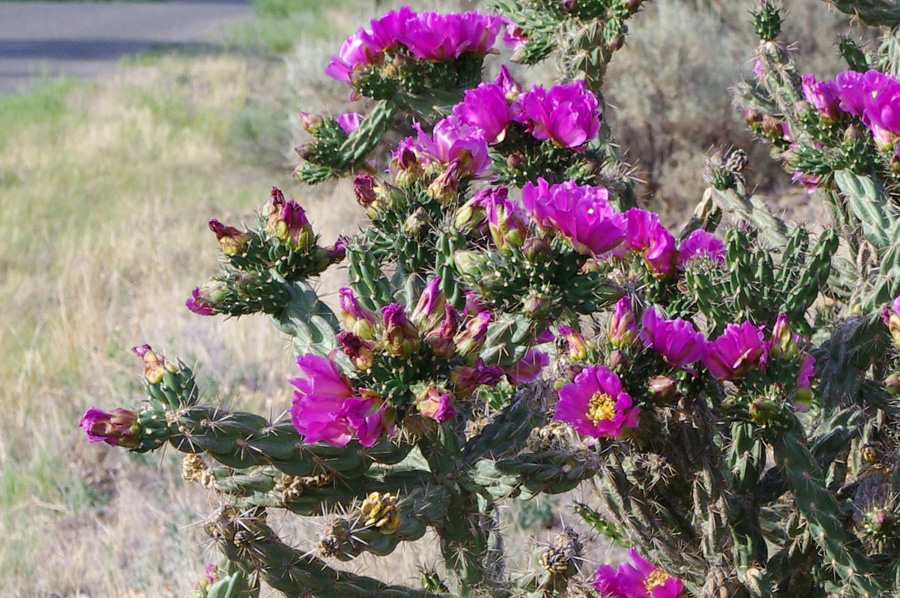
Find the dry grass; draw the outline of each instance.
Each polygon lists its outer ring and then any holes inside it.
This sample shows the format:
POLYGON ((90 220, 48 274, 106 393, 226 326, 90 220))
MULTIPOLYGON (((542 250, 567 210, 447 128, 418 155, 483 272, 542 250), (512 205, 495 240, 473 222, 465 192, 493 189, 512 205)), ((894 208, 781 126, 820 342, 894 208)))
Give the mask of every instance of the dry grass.
MULTIPOLYGON (((361 215, 346 183, 303 191, 289 178, 289 147, 265 148, 266 160, 253 153, 271 141, 260 128, 268 113, 289 122, 285 107, 339 112, 346 90, 321 76, 321 63, 337 46, 329 39, 357 26, 364 19, 327 11, 316 17, 332 24, 324 41, 321 36, 303 37, 288 85, 280 62, 247 54, 182 57, 166 54, 97 84, 48 83, 34 94, 0 99, 0 597, 183 597, 212 554, 198 550, 206 536, 196 524, 210 510, 210 498, 200 486, 181 482, 178 455, 132 456, 108 447, 87 444, 74 424, 88 406, 133 406, 140 400, 137 361, 127 349, 148 342, 163 353, 195 363, 207 398, 277 416, 290 404, 290 388, 284 381, 294 372, 285 339, 258 318, 225 321, 190 314, 182 305, 191 288, 213 273, 217 248, 205 220, 214 216, 228 222, 252 220, 274 183, 302 202, 328 244, 339 232, 353 230, 361 215)), ((421 565, 432 562, 434 541, 402 547, 389 566, 364 561, 363 570, 391 570, 390 581, 406 582, 415 577, 421 565)), ((630 100, 623 87, 641 85, 640 81, 610 74, 619 123, 646 121, 655 109, 630 100)), ((695 180, 696 144, 682 158, 670 151, 665 160, 678 160, 682 170, 667 170, 658 179, 665 181, 695 180)), ((661 34, 635 29, 631 47, 645 47, 644 59, 625 53, 614 67, 627 71, 635 61, 645 59, 661 34)), ((521 540, 533 532, 522 531, 516 512, 508 513, 509 546, 522 562, 529 543, 521 540)), ((681 124, 665 134, 677 136, 692 130, 685 123, 706 106, 677 106, 664 122, 681 124)), ((316 521, 284 522, 284 531, 303 545, 316 531, 316 521)), ((688 47, 684 34, 666 39, 679 42, 691 61, 717 49, 688 47)), ((340 274, 321 282, 322 295, 332 297, 341 284, 340 274)), ((710 85, 730 84, 732 71, 710 73, 710 85)), ((716 29, 695 13, 686 26, 716 29)), ((657 12, 641 16, 662 19, 674 5, 663 2, 657 12)), ((590 561, 606 558, 604 543, 596 542, 590 561)), ((653 75, 653 68, 631 73, 631 78, 653 75)), ((683 93, 683 80, 670 93, 683 93)))

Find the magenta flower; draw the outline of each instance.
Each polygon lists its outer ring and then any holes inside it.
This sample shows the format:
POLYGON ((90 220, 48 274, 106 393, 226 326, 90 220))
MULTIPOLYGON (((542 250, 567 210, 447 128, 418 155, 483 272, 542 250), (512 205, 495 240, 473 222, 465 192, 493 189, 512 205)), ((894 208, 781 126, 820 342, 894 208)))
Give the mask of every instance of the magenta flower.
POLYGON ((344 132, 348 135, 359 128, 362 118, 360 114, 355 112, 341 113, 340 115, 334 119, 344 132))
POLYGON ((677 368, 684 368, 692 364, 703 356, 704 348, 704 340, 702 334, 697 331, 691 322, 679 318, 672 320, 664 319, 656 310, 655 306, 650 306, 644 312, 642 319, 642 328, 640 332, 640 338, 645 347, 652 349, 657 353, 670 365, 677 368))
POLYGON ((529 383, 537 379, 544 367, 549 366, 549 358, 546 353, 530 349, 521 360, 514 364, 512 368, 506 372, 507 378, 512 386, 517 386, 529 383))
POLYGON ((616 304, 610 320, 609 333, 609 338, 610 342, 614 347, 621 348, 628 346, 637 338, 638 332, 632 307, 631 297, 625 295, 616 304))
POLYGON ((127 448, 136 448, 140 443, 141 427, 136 413, 120 408, 115 409, 108 413, 91 406, 83 416, 78 424, 86 432, 90 442, 104 442, 112 446, 121 446, 127 448))
POLYGON ((703 258, 714 261, 721 265, 725 263, 725 244, 713 234, 701 229, 692 232, 687 239, 682 242, 678 252, 677 264, 679 269, 683 270, 687 262, 693 259, 699 258, 703 258))
POLYGON ((508 101, 505 92, 499 85, 490 83, 482 83, 477 88, 466 91, 464 101, 453 107, 453 114, 463 123, 469 125, 483 132, 484 137, 490 146, 504 140, 506 128, 511 118, 511 114, 508 101))
POLYGON ((528 91, 520 95, 518 100, 520 111, 515 117, 536 139, 543 140, 550 139, 562 147, 579 148, 597 135, 600 127, 600 113, 596 96, 586 88, 584 81, 579 80, 572 83, 554 86, 548 91, 542 87, 535 85, 528 91))
POLYGON ((620 378, 605 366, 588 366, 577 375, 574 382, 566 384, 559 389, 559 399, 553 420, 568 422, 579 433, 596 438, 621 436, 627 428, 636 428, 639 423, 639 408, 633 405, 632 399, 622 388, 620 378))
POLYGON ((834 121, 839 119, 842 113, 840 106, 840 89, 835 81, 824 81, 818 82, 813 74, 809 74, 801 77, 802 90, 805 98, 817 111, 823 117, 828 120, 834 121))
POLYGON ((396 11, 392 11, 370 22, 371 29, 367 30, 360 28, 343 43, 337 56, 333 56, 324 72, 333 78, 351 85, 355 71, 368 65, 381 64, 384 60, 384 52, 396 48, 408 38, 407 33, 410 23, 418 17, 407 5, 396 11))
POLYGON ((717 339, 707 342, 702 357, 703 363, 717 380, 735 380, 743 377, 750 368, 758 366, 763 367, 768 356, 768 349, 764 337, 762 326, 756 326, 749 322, 745 322, 741 325, 733 324, 728 324, 725 330, 717 339))
POLYGON ((684 591, 684 584, 680 579, 673 577, 660 568, 643 559, 634 548, 628 550, 628 555, 632 562, 619 565, 616 576, 620 590, 628 597, 643 598, 678 598, 684 591))
POLYGON ((882 149, 891 149, 900 137, 900 82, 893 81, 891 85, 873 97, 864 112, 863 119, 873 133, 873 137, 877 145, 882 149))
POLYGON ((522 190, 522 202, 524 207, 534 221, 544 227, 554 228, 571 242, 576 251, 585 255, 595 256, 608 252, 622 242, 625 231, 625 224, 622 215, 617 213, 608 202, 608 192, 604 187, 594 186, 580 186, 572 181, 550 186, 544 178, 539 178, 536 186, 529 181, 522 190))
POLYGON ((324 441, 334 446, 345 446, 355 434, 363 446, 372 446, 380 435, 389 430, 390 424, 387 417, 387 405, 382 403, 378 396, 364 391, 358 395, 349 379, 338 371, 336 363, 325 358, 310 354, 299 356, 297 363, 304 377, 289 380, 297 388, 291 410, 291 419, 299 433, 303 435, 306 443, 324 441))
POLYGON ((600 594, 602 598, 631 598, 623 593, 619 587, 619 581, 617 572, 611 565, 601 565, 596 569, 592 585, 600 594))
POLYGON ((504 19, 506 24, 503 35, 503 44, 514 51, 517 50, 523 46, 528 42, 528 38, 517 24, 510 20, 504 19))
POLYGON ((448 167, 455 161, 458 165, 460 177, 480 178, 488 174, 491 167, 491 160, 486 139, 482 131, 459 121, 456 117, 448 117, 436 123, 430 136, 425 134, 418 122, 413 126, 417 131, 416 147, 420 160, 426 164, 436 163, 448 167))
POLYGON ((408 32, 403 42, 415 56, 427 60, 439 61, 451 58, 457 58, 467 53, 476 54, 496 53, 492 48, 499 32, 504 23, 500 17, 492 15, 484 15, 475 11, 445 14, 434 12, 420 13, 417 19, 410 21, 408 32))
POLYGON ((447 392, 440 388, 429 386, 424 389, 418 396, 416 402, 416 408, 422 416, 438 421, 439 423, 443 423, 453 418, 456 414, 456 410, 453 405, 452 396, 447 392))
POLYGON ((616 250, 615 254, 621 257, 630 252, 640 253, 652 270, 664 276, 670 272, 678 254, 673 236, 660 222, 657 214, 637 208, 632 208, 625 212, 626 229, 624 241, 616 250))

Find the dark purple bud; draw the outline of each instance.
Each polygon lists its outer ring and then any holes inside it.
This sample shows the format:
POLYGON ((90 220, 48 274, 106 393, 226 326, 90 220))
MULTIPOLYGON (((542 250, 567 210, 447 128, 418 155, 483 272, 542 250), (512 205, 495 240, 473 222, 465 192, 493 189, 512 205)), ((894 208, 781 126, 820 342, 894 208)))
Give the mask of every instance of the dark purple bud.
POLYGON ((126 448, 136 448, 140 443, 141 427, 136 413, 124 409, 118 408, 108 413, 93 407, 87 411, 79 422, 79 426, 83 428, 87 434, 90 442, 104 442, 112 446, 120 446, 126 448))
POLYGON ((374 347, 371 343, 350 332, 344 331, 337 335, 337 341, 343 352, 349 357, 356 368, 363 371, 370 369, 374 361, 374 347))
POLYGON ((505 373, 501 367, 497 366, 486 366, 483 361, 479 358, 472 367, 466 366, 460 366, 452 371, 450 377, 455 387, 455 393, 457 397, 469 397, 478 387, 483 385, 494 386, 502 379, 505 373))
POLYGON ((618 371, 627 368, 631 365, 631 360, 626 353, 620 350, 616 349, 611 351, 608 358, 608 366, 611 371, 618 371))
POLYGON ((185 303, 186 307, 192 312, 199 315, 208 316, 218 313, 221 302, 226 298, 227 290, 227 285, 222 281, 212 280, 202 285, 193 289, 191 298, 187 299, 185 303))
POLYGON ((355 196, 360 206, 367 208, 376 202, 377 198, 375 188, 375 180, 373 176, 367 173, 360 173, 355 176, 353 182, 355 196))
POLYGON ((250 237, 245 233, 234 227, 225 225, 214 218, 209 220, 208 224, 210 229, 215 233, 217 239, 220 244, 225 255, 230 256, 242 253, 250 237))
POLYGON ((326 257, 330 265, 331 264, 339 263, 344 260, 346 256, 347 242, 345 237, 339 236, 333 245, 325 249, 326 253, 326 257))
POLYGON ((307 161, 315 155, 310 149, 312 144, 302 144, 296 147, 295 146, 295 151, 302 160, 307 161))

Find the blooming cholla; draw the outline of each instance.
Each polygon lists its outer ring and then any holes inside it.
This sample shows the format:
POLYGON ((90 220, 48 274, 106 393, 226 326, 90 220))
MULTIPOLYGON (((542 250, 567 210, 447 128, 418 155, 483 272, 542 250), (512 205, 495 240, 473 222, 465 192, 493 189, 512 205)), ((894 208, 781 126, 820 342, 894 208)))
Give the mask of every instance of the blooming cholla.
POLYGON ((645 347, 652 349, 670 365, 677 368, 686 368, 702 357, 704 350, 704 340, 702 334, 697 331, 692 323, 679 318, 672 320, 665 319, 659 314, 654 306, 650 306, 644 312, 641 322, 640 338, 645 347))
POLYGON ((571 181, 553 186, 542 178, 537 181, 537 186, 530 182, 522 189, 522 200, 524 207, 534 221, 543 227, 556 230, 572 243, 573 248, 580 253, 591 256, 601 255, 613 249, 622 242, 625 232, 625 225, 622 215, 617 213, 608 203, 608 190, 599 186, 580 186, 571 181))
POLYGON ((605 366, 588 366, 577 375, 574 381, 561 387, 554 417, 555 420, 567 422, 579 433, 595 438, 620 436, 628 429, 636 428, 639 423, 640 409, 633 405, 632 399, 623 389, 619 377, 605 366))
POLYGON ((631 562, 622 563, 617 570, 608 565, 602 565, 596 570, 593 585, 601 594, 605 598, 679 598, 683 596, 684 584, 680 579, 672 576, 662 569, 646 561, 634 548, 629 548, 628 553, 631 562))
POLYGON ((340 372, 336 363, 323 357, 309 354, 299 356, 297 363, 303 377, 289 380, 297 389, 291 410, 291 419, 300 434, 304 435, 306 443, 324 441, 335 446, 345 446, 355 435, 362 446, 372 446, 382 434, 392 428, 391 415, 386 404, 374 393, 356 391, 348 378, 340 372))
POLYGON ((713 376, 718 380, 733 380, 743 377, 753 367, 765 367, 768 352, 761 326, 756 326, 749 322, 745 322, 739 325, 735 324, 728 324, 722 334, 714 340, 708 341, 701 360, 713 376))

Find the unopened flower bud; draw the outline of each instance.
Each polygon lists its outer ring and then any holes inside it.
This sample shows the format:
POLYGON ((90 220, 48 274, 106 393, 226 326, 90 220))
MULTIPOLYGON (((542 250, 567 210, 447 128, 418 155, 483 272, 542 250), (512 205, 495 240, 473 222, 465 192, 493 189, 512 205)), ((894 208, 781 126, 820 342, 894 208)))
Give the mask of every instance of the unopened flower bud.
POLYGON ((564 336, 568 345, 568 355, 570 360, 575 361, 582 361, 588 358, 588 347, 584 338, 580 333, 565 325, 559 325, 559 333, 564 336))
POLYGON ((550 244, 545 239, 537 237, 530 237, 524 240, 522 248, 526 258, 530 262, 534 264, 539 264, 548 262, 552 256, 552 249, 550 244))
POLYGON ((360 304, 355 297, 351 289, 343 288, 339 290, 340 318, 344 328, 365 340, 374 340, 374 327, 377 320, 376 314, 371 311, 360 304))
POLYGON ((384 332, 382 342, 383 349, 393 356, 407 357, 414 353, 418 345, 418 331, 407 319, 403 306, 399 304, 393 303, 382 307, 384 322, 384 332))
POLYGON ((610 343, 615 347, 623 348, 632 344, 637 337, 638 333, 630 297, 626 296, 620 299, 616 304, 610 321, 609 334, 610 343))
POLYGON ((527 296, 523 304, 522 312, 525 316, 537 320, 548 318, 553 309, 553 303, 551 299, 545 295, 534 291, 527 296))
POLYGON ((157 384, 161 382, 168 365, 165 358, 155 353, 149 345, 145 344, 140 346, 133 347, 132 351, 140 357, 144 364, 144 376, 149 384, 157 384))
POLYGON ((324 123, 324 119, 321 115, 304 112, 300 112, 300 116, 302 125, 305 130, 312 135, 316 135, 324 123))
POLYGON ((212 280, 202 285, 193 289, 191 298, 187 299, 185 303, 186 307, 192 312, 199 315, 209 316, 217 313, 222 302, 227 297, 227 286, 224 282, 216 280, 212 280))
POLYGON ((473 231, 484 223, 486 216, 485 210, 477 196, 468 201, 458 209, 454 217, 454 227, 461 232, 467 234, 473 231))
POLYGON ((377 198, 375 188, 375 179, 371 174, 365 173, 360 173, 355 176, 353 180, 354 192, 357 201, 360 206, 367 208, 376 202, 377 198))
POLYGON ((462 275, 474 278, 480 278, 483 272, 487 269, 489 259, 482 254, 472 251, 459 250, 454 253, 454 262, 457 268, 462 275))
POLYGON ((350 359, 354 366, 359 370, 364 371, 370 369, 374 362, 374 348, 372 343, 361 338, 351 332, 343 331, 337 335, 337 342, 341 349, 350 359))
POLYGON ((440 318, 445 315, 446 298, 440 289, 441 277, 434 276, 428 283, 423 291, 411 316, 413 323, 422 330, 429 330, 435 326, 440 318))
POLYGON ((518 171, 521 169, 525 162, 524 158, 521 153, 517 152, 513 152, 507 159, 507 166, 510 170, 514 171, 518 171))
POLYGON ((884 309, 881 315, 883 321, 887 325, 895 346, 900 347, 900 315, 895 311, 891 309, 884 309))
POLYGON ((112 446, 119 446, 127 448, 136 448, 140 443, 141 427, 136 413, 124 409, 118 408, 108 413, 93 407, 87 411, 79 422, 79 426, 83 428, 87 434, 90 442, 104 442, 112 446))
POLYGON ((676 389, 676 381, 667 376, 654 376, 649 383, 649 391, 654 402, 661 403, 665 403, 669 401, 674 397, 676 389))
POLYGON ((453 357, 456 351, 456 346, 454 338, 458 331, 458 322, 459 316, 457 311, 450 304, 445 304, 444 309, 444 316, 439 325, 426 334, 425 342, 431 347, 433 353, 439 358, 445 359, 449 359, 453 357))
POLYGON ((771 355, 788 359, 792 359, 798 355, 800 350, 797 344, 797 337, 791 330, 787 322, 787 318, 785 314, 779 314, 773 329, 769 350, 771 355))
POLYGON ((423 207, 418 207, 405 221, 401 228, 401 230, 406 236, 416 238, 426 231, 430 221, 430 218, 423 207))
POLYGON ((578 375, 583 371, 584 367, 580 365, 576 364, 572 364, 567 368, 566 373, 566 377, 569 382, 574 382, 578 375))
POLYGON ((813 390, 808 386, 801 386, 796 389, 792 395, 792 401, 794 406, 797 411, 804 413, 808 411, 812 403, 813 397, 813 390))
POLYGON ((460 180, 460 164, 459 160, 453 160, 432 182, 426 190, 426 194, 445 206, 449 204, 457 197, 460 180))
POLYGON ((344 260, 346 256, 346 250, 347 242, 345 237, 339 236, 334 245, 326 248, 325 251, 326 257, 329 265, 338 263, 344 260))
POLYGON ((293 200, 289 200, 283 207, 280 217, 275 223, 275 236, 295 251, 303 251, 309 249, 315 242, 315 235, 302 207, 293 200))
POLYGON ((302 144, 296 147, 295 146, 295 151, 301 159, 305 161, 309 161, 314 155, 314 153, 311 149, 313 144, 302 144))
POLYGON ((428 386, 417 396, 416 407, 419 413, 424 417, 430 418, 442 423, 452 419, 456 414, 456 410, 453 406, 452 401, 452 396, 446 390, 432 386, 428 386))
POLYGON ((629 367, 631 363, 631 360, 626 353, 620 350, 616 349, 611 351, 608 358, 608 367, 615 372, 629 367))
POLYGON ((214 218, 209 220, 208 224, 210 229, 215 233, 216 237, 222 248, 223 252, 226 256, 230 256, 242 253, 249 240, 249 236, 245 233, 234 227, 225 225, 214 218))
POLYGON ((490 312, 485 311, 477 314, 468 321, 464 329, 459 332, 455 338, 457 353, 463 356, 477 355, 483 346, 486 339, 487 331, 491 316, 490 312))
POLYGON ((895 396, 900 396, 900 373, 893 373, 884 380, 884 384, 889 393, 895 396))
POLYGON ((778 405, 774 401, 767 399, 755 399, 750 406, 750 415, 753 421, 760 425, 765 425, 769 423, 774 419, 778 412, 778 405))
POLYGON ((451 372, 450 378, 455 387, 455 393, 457 397, 468 397, 481 385, 495 386, 504 376, 504 370, 498 366, 486 366, 483 361, 479 358, 472 367, 466 366, 462 366, 458 367, 451 372))

